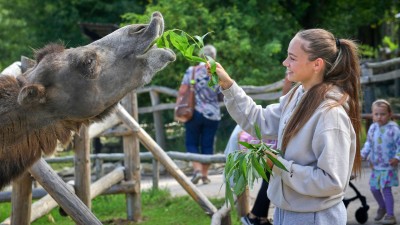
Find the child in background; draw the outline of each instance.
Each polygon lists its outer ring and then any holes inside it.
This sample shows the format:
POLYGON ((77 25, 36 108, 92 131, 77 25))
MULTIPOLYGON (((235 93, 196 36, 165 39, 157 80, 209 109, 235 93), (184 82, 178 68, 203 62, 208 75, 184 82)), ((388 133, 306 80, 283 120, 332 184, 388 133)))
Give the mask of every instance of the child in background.
POLYGON ((361 152, 362 159, 366 159, 368 157, 372 170, 369 183, 371 191, 379 206, 375 220, 378 221, 385 217, 382 223, 385 224, 395 224, 396 220, 393 212, 394 206, 394 201, 391 186, 398 186, 399 182, 398 175, 397 166, 400 159, 400 130, 398 125, 393 121, 391 121, 392 111, 390 103, 382 99, 378 99, 372 105, 372 110, 373 122, 368 131, 366 142, 361 152))

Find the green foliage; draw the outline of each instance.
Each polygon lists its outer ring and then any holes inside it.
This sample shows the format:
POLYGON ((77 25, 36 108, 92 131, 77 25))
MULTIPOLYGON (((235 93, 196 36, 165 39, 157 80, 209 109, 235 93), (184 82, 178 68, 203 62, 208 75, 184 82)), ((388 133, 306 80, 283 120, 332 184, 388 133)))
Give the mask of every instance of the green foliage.
MULTIPOLYGON (((125 20, 124 24, 131 23, 146 22, 152 11, 159 11, 163 14, 166 24, 166 30, 176 28, 183 30, 189 33, 206 33, 214 31, 207 40, 218 49, 218 61, 222 64, 229 74, 241 85, 258 85, 271 83, 283 78, 284 74, 284 69, 281 63, 286 56, 286 48, 290 40, 297 31, 304 28, 322 27, 330 30, 339 37, 356 39, 365 36, 361 28, 379 25, 385 12, 391 9, 391 5, 384 1, 372 0, 366 0, 361 4, 355 0, 322 1, 315 0, 309 1, 293 0, 289 1, 275 0, 264 0, 242 1, 238 0, 222 1, 212 0, 200 2, 196 1, 189 2, 182 0, 160 0, 147 6, 144 14, 128 13, 122 16, 125 20)), ((178 88, 182 77, 186 69, 193 62, 187 62, 182 57, 178 57, 177 61, 169 66, 153 79, 152 83, 156 85, 161 84, 174 88, 178 88)))
POLYGON ((393 42, 390 38, 391 37, 385 36, 382 41, 384 45, 388 47, 391 52, 393 52, 399 48, 399 45, 393 42))
MULTIPOLYGON (((239 1, 209 1, 205 2, 176 0, 161 0, 156 4, 152 4, 147 7, 144 15, 149 15, 154 11, 159 11, 164 15, 166 30, 177 28, 188 33, 201 34, 212 32, 207 39, 207 44, 213 44, 218 51, 217 61, 221 63, 234 79, 243 85, 244 77, 249 84, 267 84, 283 78, 284 70, 280 63, 286 52, 280 46, 286 46, 294 32, 292 26, 293 22, 282 16, 276 15, 283 10, 278 4, 265 4, 260 1, 243 2, 239 1), (271 24, 280 24, 279 29, 271 24)), ((183 75, 187 67, 193 64, 178 55, 177 61, 170 65, 152 80, 152 84, 162 84, 174 88, 178 88, 183 75)), ((123 16, 127 23, 141 23, 148 21, 148 17, 132 13, 123 16)))
POLYGON ((256 143, 238 142, 248 150, 238 150, 229 154, 226 160, 225 168, 224 172, 226 189, 225 188, 226 199, 226 203, 230 202, 231 205, 234 205, 233 193, 234 194, 239 197, 245 190, 248 185, 252 189, 255 181, 260 177, 268 182, 267 173, 272 174, 272 172, 267 163, 268 158, 274 165, 282 169, 287 171, 284 165, 272 155, 281 154, 281 151, 273 149, 268 145, 262 141, 261 133, 259 128, 256 124, 255 131, 259 143, 255 144, 256 143))
POLYGON ((364 58, 372 58, 376 57, 377 53, 377 50, 372 47, 368 45, 359 45, 359 49, 360 55, 364 58))
POLYGON ((201 37, 197 35, 193 37, 187 33, 181 30, 175 29, 166 31, 157 39, 155 41, 158 47, 161 48, 165 47, 168 48, 175 47, 187 60, 195 62, 201 62, 205 63, 210 62, 210 71, 212 76, 207 85, 212 88, 218 84, 218 77, 216 74, 216 63, 212 57, 202 55, 204 58, 194 55, 195 50, 200 51, 204 46, 204 39, 209 33, 202 36, 201 37), (180 31, 180 34, 175 33, 180 31))

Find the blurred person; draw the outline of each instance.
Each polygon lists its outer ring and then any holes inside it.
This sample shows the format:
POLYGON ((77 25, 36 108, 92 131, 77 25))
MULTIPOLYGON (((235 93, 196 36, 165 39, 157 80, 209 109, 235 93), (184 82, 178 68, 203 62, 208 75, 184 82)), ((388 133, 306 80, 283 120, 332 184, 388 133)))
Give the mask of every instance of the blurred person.
MULTIPOLYGON (((185 144, 187 152, 192 153, 198 153, 206 155, 210 155, 214 154, 214 141, 221 116, 218 99, 219 89, 218 87, 210 88, 208 85, 209 77, 207 73, 206 65, 205 63, 201 63, 196 66, 192 66, 187 69, 183 78, 182 84, 194 83, 195 93, 195 110, 192 119, 188 121, 184 124, 185 128, 185 144), (193 69, 194 71, 194 79, 191 80, 193 69)), ((201 179, 204 184, 207 184, 211 182, 208 176, 208 172, 210 164, 193 161, 192 163, 194 172, 191 181, 196 185, 201 179)), ((200 57, 208 56, 216 60, 217 52, 215 47, 211 45, 206 45, 200 52, 200 57)))

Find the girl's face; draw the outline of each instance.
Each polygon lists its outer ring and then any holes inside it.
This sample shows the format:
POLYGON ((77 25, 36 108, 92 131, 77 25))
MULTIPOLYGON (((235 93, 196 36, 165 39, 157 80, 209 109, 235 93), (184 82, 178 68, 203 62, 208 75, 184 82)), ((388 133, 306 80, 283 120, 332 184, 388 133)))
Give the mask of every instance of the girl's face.
POLYGON ((320 73, 321 69, 320 67, 321 59, 317 59, 313 61, 308 60, 308 55, 302 48, 303 45, 308 43, 307 42, 296 36, 291 40, 288 49, 288 55, 286 59, 282 63, 286 68, 286 72, 288 80, 294 82, 300 82, 305 90, 309 90, 313 86, 318 83, 322 82, 322 73, 320 73), (316 62, 319 67, 316 67, 316 62))
POLYGON ((378 123, 380 127, 386 124, 390 121, 391 117, 391 112, 390 114, 387 108, 388 107, 382 106, 374 106, 372 110, 373 120, 373 121, 378 123))

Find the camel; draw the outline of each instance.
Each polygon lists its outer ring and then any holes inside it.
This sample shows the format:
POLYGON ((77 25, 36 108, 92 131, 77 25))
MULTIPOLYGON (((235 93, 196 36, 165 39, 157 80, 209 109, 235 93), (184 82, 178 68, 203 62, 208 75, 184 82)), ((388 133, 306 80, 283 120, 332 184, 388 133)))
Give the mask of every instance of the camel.
POLYGON ((35 64, 20 76, 13 76, 5 74, 0 76, 0 190, 25 171, 44 154, 49 155, 53 153, 56 146, 57 140, 64 144, 69 142, 73 132, 79 131, 81 125, 101 120, 111 113, 120 100, 128 93, 150 82, 154 75, 176 59, 176 55, 169 48, 156 48, 153 41, 163 33, 164 27, 164 21, 161 12, 154 12, 149 24, 136 24, 125 26, 102 38, 85 46, 66 49, 61 45, 55 44, 50 44, 35 52, 35 64))

